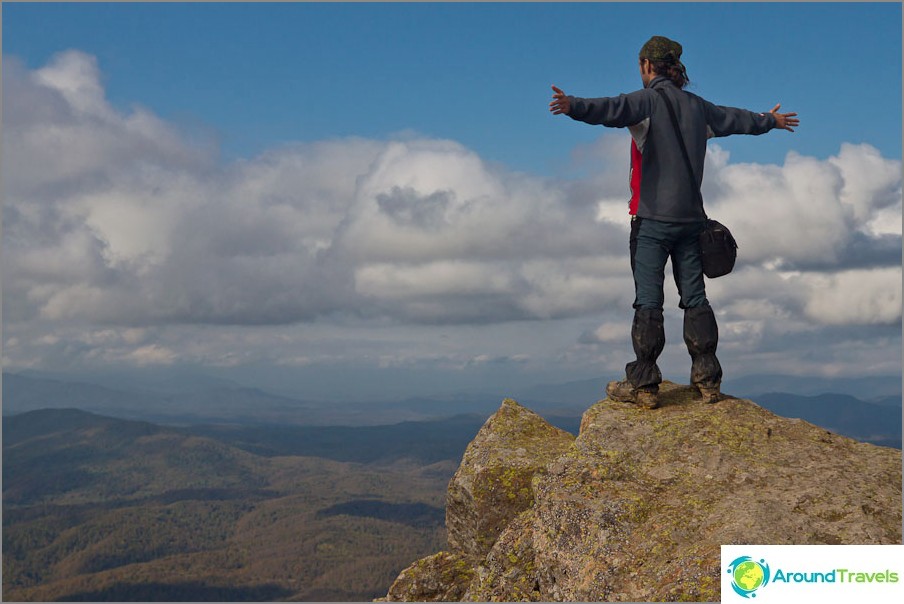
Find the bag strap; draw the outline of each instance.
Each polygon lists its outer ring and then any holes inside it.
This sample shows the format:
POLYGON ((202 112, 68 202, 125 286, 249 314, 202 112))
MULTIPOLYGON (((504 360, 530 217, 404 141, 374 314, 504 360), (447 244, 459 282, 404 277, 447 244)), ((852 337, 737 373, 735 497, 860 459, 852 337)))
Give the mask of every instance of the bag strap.
POLYGON ((664 90, 658 88, 654 90, 661 95, 669 114, 674 131, 679 143, 690 180, 692 189, 695 193, 705 220, 708 219, 703 204, 702 195, 695 179, 689 156, 678 122, 674 109, 669 99, 664 90))

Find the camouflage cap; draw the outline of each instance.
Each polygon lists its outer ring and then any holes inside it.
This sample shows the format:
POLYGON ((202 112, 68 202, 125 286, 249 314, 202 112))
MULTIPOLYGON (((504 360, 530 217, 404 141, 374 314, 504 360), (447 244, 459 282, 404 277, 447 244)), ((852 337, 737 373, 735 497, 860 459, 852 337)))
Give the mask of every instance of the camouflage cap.
POLYGON ((663 62, 671 64, 678 64, 683 50, 681 44, 662 36, 654 36, 642 46, 639 55, 639 59, 648 59, 655 63, 659 63, 663 62))

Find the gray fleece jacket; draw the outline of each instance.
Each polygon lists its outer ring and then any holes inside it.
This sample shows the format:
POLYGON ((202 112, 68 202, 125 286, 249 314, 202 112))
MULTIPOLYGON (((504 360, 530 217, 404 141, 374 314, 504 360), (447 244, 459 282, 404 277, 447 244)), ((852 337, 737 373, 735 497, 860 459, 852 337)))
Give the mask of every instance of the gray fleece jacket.
POLYGON ((764 134, 775 126, 775 117, 768 113, 756 113, 741 109, 714 105, 701 97, 680 89, 665 77, 657 76, 644 89, 614 97, 590 98, 570 97, 570 118, 590 124, 614 127, 628 127, 642 158, 640 166, 632 165, 632 170, 641 170, 639 197, 637 216, 669 222, 690 222, 703 220, 705 215, 691 186, 701 187, 707 138, 737 134, 764 134), (674 108, 693 168, 695 185, 691 184, 687 168, 666 107, 656 89, 664 90, 674 108))

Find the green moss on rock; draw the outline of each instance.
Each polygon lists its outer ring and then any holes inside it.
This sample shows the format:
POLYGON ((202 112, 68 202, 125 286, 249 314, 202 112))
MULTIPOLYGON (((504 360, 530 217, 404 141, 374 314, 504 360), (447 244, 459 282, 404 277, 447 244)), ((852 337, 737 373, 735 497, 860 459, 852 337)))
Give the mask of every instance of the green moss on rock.
POLYGON ((461 601, 475 573, 472 561, 455 552, 440 552, 417 561, 401 572, 399 576, 392 585, 384 601, 461 601))
POLYGON ((546 472, 546 465, 570 448, 574 440, 574 436, 549 424, 541 417, 510 399, 505 399, 500 408, 483 426, 464 454, 462 463, 451 482, 447 496, 447 525, 450 547, 473 556, 485 555, 507 524, 533 503, 532 480, 536 474, 546 472))
MULTIPOLYGON (((508 398, 472 441, 448 490, 447 527, 457 564, 470 564, 470 575, 458 567, 452 574, 438 569, 436 560, 418 570, 419 576, 433 571, 437 584, 455 583, 458 599, 480 601, 715 601, 720 595, 720 545, 758 540, 775 543, 899 543, 901 539, 901 451, 851 441, 802 421, 778 417, 750 401, 729 399, 712 406, 703 404, 694 388, 665 382, 660 389, 661 408, 653 411, 603 399, 585 411, 578 439, 559 430, 508 398)), ((402 591, 410 596, 440 593, 439 588, 402 591)))

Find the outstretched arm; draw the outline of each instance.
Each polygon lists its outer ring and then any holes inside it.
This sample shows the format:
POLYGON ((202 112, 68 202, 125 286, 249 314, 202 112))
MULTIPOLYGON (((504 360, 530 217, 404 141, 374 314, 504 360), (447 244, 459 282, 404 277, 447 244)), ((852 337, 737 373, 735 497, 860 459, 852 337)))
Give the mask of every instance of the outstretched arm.
POLYGON ((623 94, 616 97, 584 98, 567 95, 560 89, 552 85, 553 92, 553 100, 549 105, 550 112, 556 115, 564 114, 576 120, 593 125, 604 125, 610 127, 625 127, 636 123, 649 116, 651 107, 649 91, 643 90, 628 94, 623 94))
POLYGON ((720 137, 739 134, 760 135, 777 128, 794 131, 790 127, 797 126, 799 122, 795 117, 796 113, 783 114, 778 112, 779 104, 769 112, 765 113, 752 112, 744 109, 715 105, 707 101, 703 101, 707 124, 715 137, 720 137))
POLYGON ((782 106, 778 104, 769 112, 775 117, 775 129, 782 129, 794 132, 793 127, 799 127, 799 119, 796 118, 797 113, 778 113, 778 109, 782 106))

